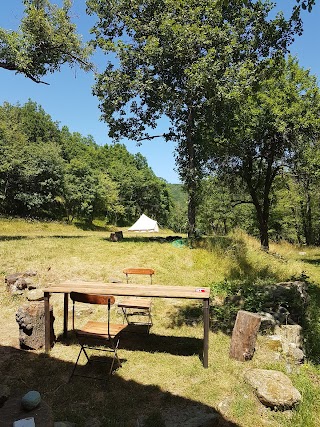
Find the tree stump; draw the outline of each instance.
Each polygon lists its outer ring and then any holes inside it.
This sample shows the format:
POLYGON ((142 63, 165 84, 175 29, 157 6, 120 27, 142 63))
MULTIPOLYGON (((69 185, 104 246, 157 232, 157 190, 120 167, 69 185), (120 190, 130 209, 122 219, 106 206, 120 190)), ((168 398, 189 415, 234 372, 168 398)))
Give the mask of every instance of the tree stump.
MULTIPOLYGON (((16 320, 19 325, 19 340, 21 349, 39 349, 45 345, 45 321, 44 304, 42 300, 38 302, 31 302, 20 307, 16 314, 16 320)), ((50 338, 51 346, 53 346, 55 339, 53 324, 54 320, 52 305, 50 308, 50 338)))
POLYGON ((116 238, 117 236, 118 241, 124 240, 123 239, 123 232, 121 231, 116 231, 115 234, 116 238))
POLYGON ((115 242, 119 241, 118 240, 118 238, 115 233, 111 233, 110 236, 110 241, 115 242))
POLYGON ((241 310, 237 314, 237 316, 233 330, 231 342, 229 355, 230 357, 240 361, 244 361, 252 359, 255 350, 255 346, 257 334, 261 323, 261 318, 259 315, 245 311, 241 310))

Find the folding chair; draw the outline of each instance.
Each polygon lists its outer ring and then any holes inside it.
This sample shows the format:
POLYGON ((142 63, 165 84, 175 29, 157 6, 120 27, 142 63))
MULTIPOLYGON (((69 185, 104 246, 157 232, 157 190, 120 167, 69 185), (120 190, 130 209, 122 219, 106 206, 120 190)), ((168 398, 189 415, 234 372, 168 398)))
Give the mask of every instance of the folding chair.
MULTIPOLYGON (((111 307, 115 302, 114 296, 108 295, 101 295, 75 292, 71 292, 70 296, 73 303, 73 311, 72 318, 73 328, 76 334, 79 343, 81 347, 76 362, 69 380, 69 382, 74 375, 88 377, 86 375, 80 375, 75 373, 82 351, 90 364, 90 360, 87 349, 105 351, 113 353, 113 357, 109 373, 111 375, 115 360, 116 360, 120 368, 122 366, 119 358, 117 352, 120 334, 127 325, 110 323, 110 311, 111 307), (75 302, 90 304, 95 304, 107 306, 107 322, 88 321, 81 329, 75 329, 75 302), (108 348, 102 348, 100 347, 110 347, 108 348)), ((89 377, 90 378, 97 378, 95 377, 89 377)))
MULTIPOLYGON (((147 333, 153 324, 151 312, 152 300, 148 298, 139 298, 133 297, 131 298, 126 298, 118 303, 118 307, 122 309, 123 316, 128 325, 134 325, 147 326, 147 333), (140 321, 140 316, 145 316, 149 319, 145 322, 140 321), (136 321, 131 320, 133 317, 136 321)), ((156 271, 150 268, 127 268, 122 271, 126 276, 127 283, 129 283, 129 275, 146 275, 150 276, 150 284, 152 284, 152 277, 156 271)))

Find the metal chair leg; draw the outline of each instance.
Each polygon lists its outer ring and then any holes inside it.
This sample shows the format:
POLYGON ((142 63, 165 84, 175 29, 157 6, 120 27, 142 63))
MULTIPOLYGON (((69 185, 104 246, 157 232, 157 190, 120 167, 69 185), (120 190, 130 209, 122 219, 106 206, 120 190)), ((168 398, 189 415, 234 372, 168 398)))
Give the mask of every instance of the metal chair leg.
POLYGON ((82 346, 81 347, 80 351, 79 353, 75 364, 72 372, 69 378, 68 382, 70 382, 70 381, 74 374, 77 366, 82 352, 84 350, 82 346))

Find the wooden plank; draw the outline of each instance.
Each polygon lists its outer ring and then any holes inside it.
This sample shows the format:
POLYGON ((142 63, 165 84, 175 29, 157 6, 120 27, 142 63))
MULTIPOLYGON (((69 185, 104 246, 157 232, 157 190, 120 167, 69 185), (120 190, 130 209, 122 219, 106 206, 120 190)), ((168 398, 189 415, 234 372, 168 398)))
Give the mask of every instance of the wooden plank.
POLYGON ((57 293, 69 293, 72 291, 77 291, 81 292, 81 290, 88 292, 122 296, 155 297, 168 298, 206 299, 210 297, 210 288, 200 288, 179 286, 151 285, 127 284, 121 284, 97 282, 65 282, 60 284, 51 286, 44 289, 44 292, 57 293))
POLYGON ((123 270, 123 273, 128 274, 152 275, 155 273, 154 269, 148 268, 127 268, 123 270))

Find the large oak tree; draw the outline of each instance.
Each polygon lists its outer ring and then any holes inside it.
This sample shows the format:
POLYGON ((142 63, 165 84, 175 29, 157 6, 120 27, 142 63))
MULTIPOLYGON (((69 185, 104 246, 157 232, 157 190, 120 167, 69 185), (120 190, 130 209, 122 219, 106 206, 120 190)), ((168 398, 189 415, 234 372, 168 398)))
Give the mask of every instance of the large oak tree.
POLYGON ((138 141, 155 137, 151 130, 157 127, 158 120, 163 114, 169 118, 169 126, 161 137, 177 142, 176 157, 179 173, 188 191, 189 199, 188 208, 189 236, 194 236, 199 183, 202 177, 206 146, 201 130, 204 123, 219 132, 217 125, 224 101, 242 88, 236 82, 245 76, 249 86, 259 79, 259 74, 263 69, 264 60, 283 54, 291 40, 292 34, 291 22, 287 22, 280 13, 273 19, 269 19, 270 3, 261 1, 171 0, 115 0, 111 2, 100 0, 87 0, 89 13, 97 15, 98 20, 93 30, 95 37, 94 43, 106 53, 113 54, 107 65, 106 70, 97 76, 94 92, 99 98, 103 119, 110 125, 110 136, 116 138, 126 137, 138 141))

